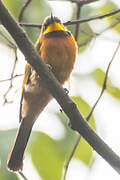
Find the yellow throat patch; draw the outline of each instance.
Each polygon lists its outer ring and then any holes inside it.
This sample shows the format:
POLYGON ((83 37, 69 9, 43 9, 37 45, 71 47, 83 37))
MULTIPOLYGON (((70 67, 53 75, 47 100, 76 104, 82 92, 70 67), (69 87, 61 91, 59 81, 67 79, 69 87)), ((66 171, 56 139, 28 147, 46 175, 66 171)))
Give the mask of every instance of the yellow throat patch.
POLYGON ((65 29, 60 23, 55 22, 52 24, 48 25, 47 29, 43 32, 43 36, 44 35, 50 32, 57 31, 66 31, 66 27, 65 29))

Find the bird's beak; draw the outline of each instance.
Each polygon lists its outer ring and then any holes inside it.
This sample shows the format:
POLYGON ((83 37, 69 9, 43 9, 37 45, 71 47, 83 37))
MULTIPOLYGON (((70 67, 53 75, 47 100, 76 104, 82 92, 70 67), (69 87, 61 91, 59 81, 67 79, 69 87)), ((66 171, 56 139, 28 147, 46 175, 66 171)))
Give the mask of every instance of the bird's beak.
POLYGON ((54 22, 54 17, 51 11, 51 21, 54 22))

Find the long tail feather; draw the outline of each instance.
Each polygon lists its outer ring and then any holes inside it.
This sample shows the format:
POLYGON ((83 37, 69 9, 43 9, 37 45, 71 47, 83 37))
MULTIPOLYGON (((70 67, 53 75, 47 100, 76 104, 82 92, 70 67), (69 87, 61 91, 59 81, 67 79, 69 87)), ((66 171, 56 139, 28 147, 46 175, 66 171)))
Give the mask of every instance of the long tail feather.
POLYGON ((11 151, 8 158, 8 169, 11 171, 22 171, 23 165, 23 160, 24 152, 26 148, 28 141, 32 128, 33 124, 31 122, 31 125, 28 117, 27 117, 23 119, 18 130, 17 136, 16 137, 15 142, 11 151))

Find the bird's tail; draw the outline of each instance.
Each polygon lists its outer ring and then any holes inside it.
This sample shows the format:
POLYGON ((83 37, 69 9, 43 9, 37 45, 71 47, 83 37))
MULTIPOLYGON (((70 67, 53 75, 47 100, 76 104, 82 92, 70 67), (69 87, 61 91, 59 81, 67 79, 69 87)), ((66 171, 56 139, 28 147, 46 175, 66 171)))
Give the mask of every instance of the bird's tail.
POLYGON ((8 158, 8 169, 11 171, 22 171, 23 164, 23 160, 24 152, 26 148, 29 137, 32 129, 33 123, 30 124, 31 120, 30 122, 29 117, 25 117, 22 121, 18 130, 17 136, 16 137, 15 142, 11 151, 8 158))

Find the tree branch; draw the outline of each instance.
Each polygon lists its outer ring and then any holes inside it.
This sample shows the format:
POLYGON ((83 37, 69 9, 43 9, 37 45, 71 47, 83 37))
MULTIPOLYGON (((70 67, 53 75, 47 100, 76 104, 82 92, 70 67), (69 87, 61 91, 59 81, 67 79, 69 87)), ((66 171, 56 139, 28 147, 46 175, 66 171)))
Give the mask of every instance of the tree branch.
POLYGON ((35 69, 38 75, 40 75, 41 79, 46 87, 61 106, 64 111, 69 118, 71 123, 71 128, 76 131, 83 136, 83 137, 93 148, 100 155, 119 173, 120 173, 120 157, 113 152, 108 146, 92 129, 84 119, 78 110, 76 106, 68 96, 64 90, 56 79, 52 73, 44 63, 37 52, 37 51, 30 42, 25 34, 16 21, 13 19, 4 6, 1 0, 0 1, 0 18, 1 22, 5 27, 14 39, 19 48, 23 53, 25 55, 26 59, 31 66, 35 69))
MULTIPOLYGON (((90 17, 90 18, 79 19, 79 20, 68 21, 62 24, 66 25, 70 25, 83 23, 92 21, 97 20, 98 20, 110 17, 110 16, 117 15, 115 14, 120 13, 120 9, 114 11, 112 11, 108 13, 102 15, 90 17)), ((41 25, 37 24, 33 24, 23 23, 19 23, 21 27, 22 26, 36 28, 41 28, 41 25)))

